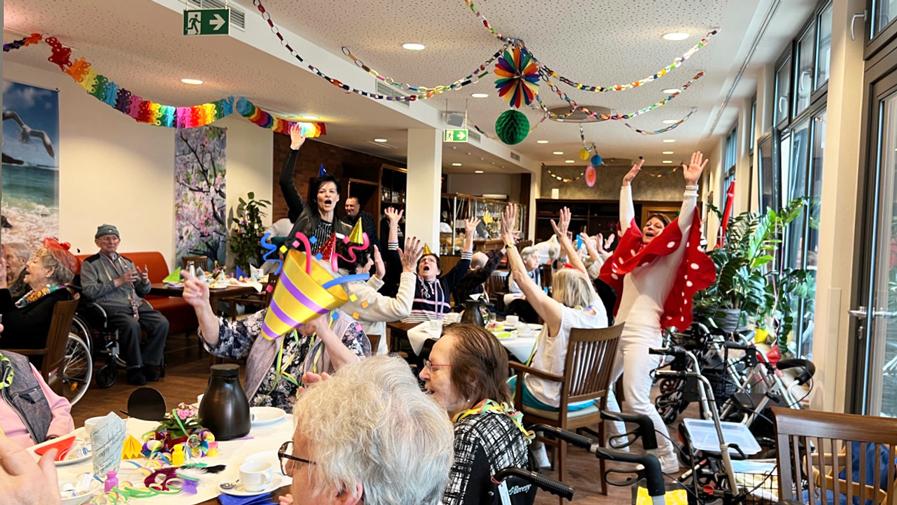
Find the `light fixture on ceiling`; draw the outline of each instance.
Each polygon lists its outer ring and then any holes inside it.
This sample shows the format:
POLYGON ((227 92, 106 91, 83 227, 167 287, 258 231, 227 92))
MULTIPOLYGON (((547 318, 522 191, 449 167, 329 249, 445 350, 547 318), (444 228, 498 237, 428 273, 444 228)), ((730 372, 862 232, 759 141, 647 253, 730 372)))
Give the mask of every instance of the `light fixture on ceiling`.
POLYGON ((204 82, 202 80, 198 79, 187 78, 183 78, 182 77, 181 82, 185 84, 196 85, 202 85, 204 82))
POLYGON ((556 155, 562 155, 565 153, 561 151, 554 151, 553 154, 556 155))
POLYGON ((380 138, 376 138, 375 137, 374 142, 379 143, 385 143, 389 140, 388 139, 380 138))
POLYGON ((474 174, 475 173, 478 174, 482 174, 485 172, 482 170, 475 170, 474 174))
POLYGON ((311 115, 303 115, 299 117, 302 119, 314 121, 319 119, 319 116, 311 115))
POLYGON ((540 144, 546 144, 550 141, 546 140, 538 140, 537 143, 540 144))
POLYGON ((471 97, 476 98, 488 98, 489 95, 486 93, 473 93, 472 92, 471 97))
POLYGON ((570 164, 574 163, 576 161, 574 160, 565 160, 565 163, 570 164))
POLYGON ((455 162, 457 163, 453 163, 450 165, 457 167, 463 166, 462 165, 462 163, 459 163, 455 162))
POLYGON ((667 33, 662 36, 663 39, 673 41, 686 40, 689 36, 689 34, 682 32, 670 32, 672 33, 667 33))
POLYGON ((668 155, 670 154, 674 154, 674 151, 663 151, 662 154, 668 155))
POLYGON ((673 119, 669 119, 667 120, 663 120, 662 123, 667 124, 673 124, 678 122, 680 120, 673 119))
POLYGON ((665 89, 661 91, 665 94, 670 95, 677 94, 681 92, 681 89, 677 88, 671 88, 669 89, 665 89))
POLYGON ((671 164, 674 163, 670 160, 663 160, 662 163, 665 164, 671 164))
POLYGON ((426 46, 424 44, 418 43, 405 43, 401 45, 403 46, 402 47, 407 50, 417 51, 424 50, 426 46))
POLYGON ((664 139, 663 142, 666 143, 674 143, 677 141, 673 139, 664 139))

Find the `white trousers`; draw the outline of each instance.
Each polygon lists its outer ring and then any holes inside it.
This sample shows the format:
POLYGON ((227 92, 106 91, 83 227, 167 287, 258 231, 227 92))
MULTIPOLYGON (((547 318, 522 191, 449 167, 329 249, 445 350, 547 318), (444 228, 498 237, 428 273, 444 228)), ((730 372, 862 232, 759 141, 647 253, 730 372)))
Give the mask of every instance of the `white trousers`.
MULTIPOLYGON (((627 323, 620 339, 611 375, 611 389, 608 400, 609 411, 622 412, 613 392, 613 384, 622 376, 622 382, 625 412, 649 416, 654 424, 658 446, 658 458, 663 459, 675 458, 674 447, 670 440, 667 428, 651 400, 652 377, 649 373, 659 365, 661 356, 648 354, 649 348, 661 346, 662 340, 661 332, 659 328, 633 326, 627 323)), ((626 433, 625 426, 622 422, 613 422, 608 427, 608 433, 612 436, 626 433)))

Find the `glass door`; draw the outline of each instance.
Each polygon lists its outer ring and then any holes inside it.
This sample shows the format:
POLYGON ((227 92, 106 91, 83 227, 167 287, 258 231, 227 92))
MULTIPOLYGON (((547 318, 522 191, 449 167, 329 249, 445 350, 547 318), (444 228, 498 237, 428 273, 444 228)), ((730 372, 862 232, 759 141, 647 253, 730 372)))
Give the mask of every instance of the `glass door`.
POLYGON ((867 199, 862 265, 860 271, 860 290, 857 307, 849 312, 856 320, 857 339, 855 357, 854 410, 865 415, 897 417, 897 67, 892 72, 873 85, 869 103, 867 130, 867 177, 865 188, 867 199))

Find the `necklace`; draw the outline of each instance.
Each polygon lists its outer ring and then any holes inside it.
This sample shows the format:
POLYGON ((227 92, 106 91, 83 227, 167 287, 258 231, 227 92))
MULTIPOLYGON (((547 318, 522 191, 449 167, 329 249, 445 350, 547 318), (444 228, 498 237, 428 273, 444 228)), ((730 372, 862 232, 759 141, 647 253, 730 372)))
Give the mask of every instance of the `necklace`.
POLYGON ((532 441, 535 437, 535 433, 531 431, 527 431, 522 424, 523 413, 515 410, 506 403, 500 403, 490 399, 484 399, 470 409, 460 412, 453 417, 452 422, 456 423, 471 415, 477 415, 490 412, 506 415, 524 435, 528 443, 532 441))

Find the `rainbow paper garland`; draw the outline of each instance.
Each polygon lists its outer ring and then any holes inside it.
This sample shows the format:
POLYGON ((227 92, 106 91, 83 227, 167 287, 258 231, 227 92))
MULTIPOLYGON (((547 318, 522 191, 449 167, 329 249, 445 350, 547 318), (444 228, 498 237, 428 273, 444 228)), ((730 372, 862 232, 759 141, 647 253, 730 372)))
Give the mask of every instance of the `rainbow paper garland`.
POLYGON ((673 124, 667 127, 657 130, 650 131, 638 129, 633 127, 628 123, 624 123, 625 126, 638 133, 642 135, 656 135, 668 132, 676 128, 682 124, 690 118, 697 110, 696 108, 690 111, 685 117, 673 124))
POLYGON ((263 128, 269 129, 279 133, 288 135, 293 124, 299 124, 304 135, 309 138, 315 138, 326 134, 326 126, 322 123, 292 122, 275 116, 263 110, 244 97, 242 97, 237 101, 236 108, 239 113, 250 121, 263 128))

